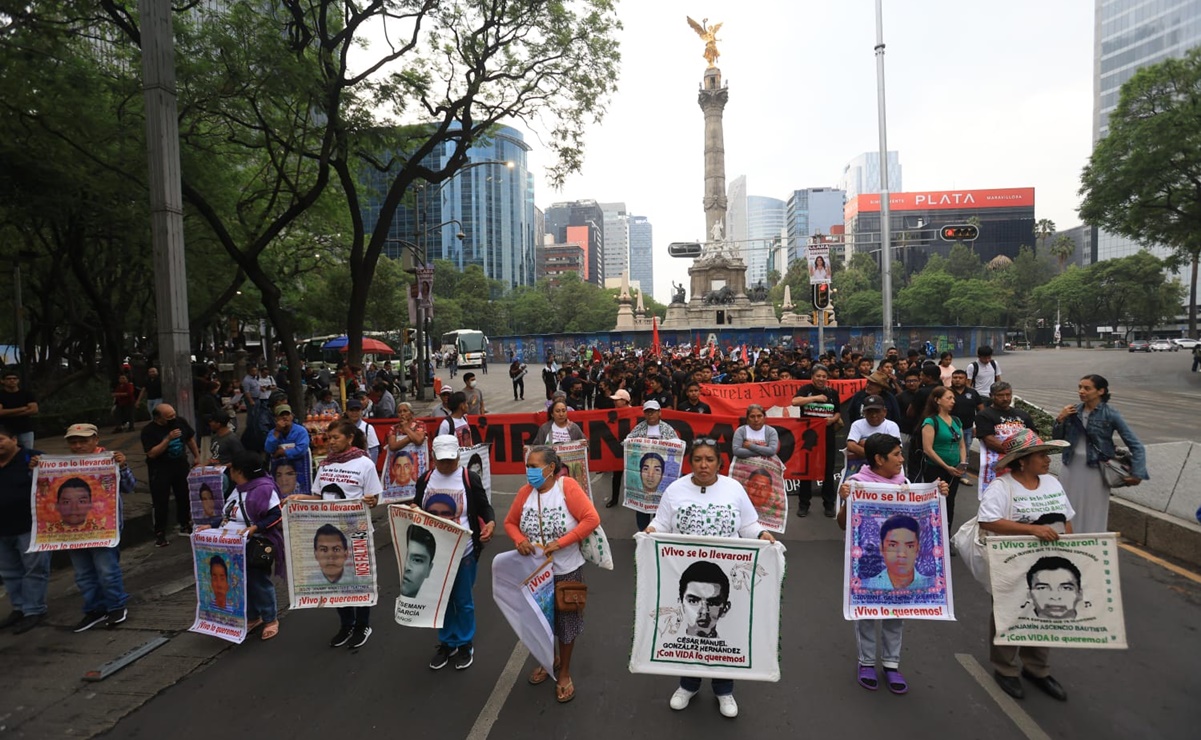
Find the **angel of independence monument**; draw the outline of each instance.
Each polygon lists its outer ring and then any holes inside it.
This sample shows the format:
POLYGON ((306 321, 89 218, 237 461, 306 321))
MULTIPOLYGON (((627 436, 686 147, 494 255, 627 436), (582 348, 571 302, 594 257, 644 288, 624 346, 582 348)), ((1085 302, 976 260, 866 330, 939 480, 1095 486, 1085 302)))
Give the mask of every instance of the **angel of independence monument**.
POLYGON ((666 329, 731 326, 738 327, 767 327, 781 325, 767 297, 767 289, 761 285, 748 289, 746 282, 746 265, 738 252, 738 245, 728 244, 723 236, 727 207, 724 153, 723 113, 728 99, 728 88, 722 81, 720 69, 715 65, 719 56, 716 35, 722 24, 708 25, 705 18, 700 24, 688 17, 688 22, 705 43, 704 57, 708 64, 699 90, 698 101, 704 115, 704 207, 707 239, 701 254, 689 269, 691 297, 685 297, 683 286, 676 286, 662 326, 666 329))

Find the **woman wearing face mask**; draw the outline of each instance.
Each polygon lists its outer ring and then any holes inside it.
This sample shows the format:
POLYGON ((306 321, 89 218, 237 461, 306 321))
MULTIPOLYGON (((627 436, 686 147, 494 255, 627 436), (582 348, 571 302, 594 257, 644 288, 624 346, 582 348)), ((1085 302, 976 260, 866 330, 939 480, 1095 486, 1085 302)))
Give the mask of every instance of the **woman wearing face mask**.
MULTIPOLYGON (((552 556, 555 583, 563 581, 583 582, 584 558, 579 544, 600 525, 600 517, 590 499, 576 481, 568 476, 556 477, 553 473, 560 467, 560 460, 550 446, 535 446, 530 452, 526 462, 527 484, 520 489, 504 523, 506 532, 517 544, 517 550, 525 556, 539 551, 552 556)), ((555 617, 557 702, 564 703, 571 701, 575 694, 571 673, 571 660, 575 641, 583 628, 583 612, 565 613, 556 611, 555 617)), ((547 672, 538 666, 528 679, 530 684, 541 684, 548 678, 547 672)))
MULTIPOLYGON (((758 538, 773 542, 775 538, 758 524, 758 516, 745 490, 733 479, 719 474, 720 454, 714 439, 695 439, 690 454, 693 474, 678 479, 665 489, 654 519, 645 531, 705 536, 758 538), (706 514, 717 506, 728 511, 732 516, 713 517, 706 514)), ((712 683, 722 716, 730 718, 738 716, 738 707, 733 695, 733 679, 713 679, 712 683)), ((701 687, 702 679, 695 677, 682 677, 669 703, 673 710, 684 710, 701 687)))

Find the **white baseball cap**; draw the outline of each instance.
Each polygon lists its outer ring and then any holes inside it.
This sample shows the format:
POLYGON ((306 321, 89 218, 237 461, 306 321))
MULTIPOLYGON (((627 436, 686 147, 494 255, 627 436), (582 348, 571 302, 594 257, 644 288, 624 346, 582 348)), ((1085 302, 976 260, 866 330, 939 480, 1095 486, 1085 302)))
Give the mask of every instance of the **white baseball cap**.
POLYGON ((457 437, 453 435, 438 435, 433 441, 432 446, 434 456, 436 460, 459 460, 459 446, 457 437))

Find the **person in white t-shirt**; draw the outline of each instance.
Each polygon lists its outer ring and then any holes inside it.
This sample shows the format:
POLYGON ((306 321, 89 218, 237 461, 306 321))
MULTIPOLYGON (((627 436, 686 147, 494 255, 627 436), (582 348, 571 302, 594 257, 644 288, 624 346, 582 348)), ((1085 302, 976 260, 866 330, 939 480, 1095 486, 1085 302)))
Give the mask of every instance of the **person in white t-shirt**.
POLYGON ((452 394, 446 404, 451 409, 451 415, 441 421, 438 426, 437 436, 452 435, 456 437, 459 446, 468 447, 473 445, 470 428, 467 418, 468 408, 466 396, 461 390, 452 394))
MULTIPOLYGON (((759 525, 757 513, 745 490, 733 479, 719 474, 720 453, 713 439, 694 440, 690 455, 693 474, 678 479, 665 490, 654 518, 644 531, 719 537, 759 538, 774 543, 774 536, 759 525)), ((722 715, 731 718, 737 716, 738 708, 733 696, 733 679, 711 679, 722 715)), ((701 687, 702 680, 698 677, 681 677, 679 687, 671 697, 670 705, 673 710, 684 710, 701 687)), ((710 624, 708 630, 715 630, 715 624, 710 624)))
POLYGON ((871 395, 865 399, 862 408, 863 417, 852 423, 846 438, 848 474, 852 474, 862 467, 865 461, 864 441, 873 434, 881 433, 900 438, 899 426, 894 422, 886 418, 887 406, 883 398, 878 395, 871 395))
MULTIPOLYGON (((350 419, 340 419, 331 423, 326 431, 328 453, 318 469, 312 490, 317 493, 310 495, 294 494, 286 500, 347 500, 362 499, 368 507, 375 507, 383 490, 374 462, 365 451, 367 443, 363 433, 350 419)), ((370 625, 370 607, 337 607, 341 628, 330 641, 331 648, 347 645, 352 649, 360 647, 366 643, 372 632, 370 625)), ((330 547, 337 548, 338 543, 330 543, 330 547)), ((321 547, 320 541, 315 541, 315 547, 321 547)), ((345 549, 348 543, 342 542, 341 547, 345 549)))
POLYGON ((979 348, 977 354, 977 360, 967 364, 966 371, 969 383, 985 400, 989 399, 992 385, 1001 380, 1001 372, 996 362, 992 359, 993 351, 991 347, 986 345, 979 348))
POLYGON ((374 429, 363 417, 363 402, 358 399, 349 399, 346 405, 346 416, 364 436, 366 456, 373 462, 378 459, 380 443, 377 434, 374 429))

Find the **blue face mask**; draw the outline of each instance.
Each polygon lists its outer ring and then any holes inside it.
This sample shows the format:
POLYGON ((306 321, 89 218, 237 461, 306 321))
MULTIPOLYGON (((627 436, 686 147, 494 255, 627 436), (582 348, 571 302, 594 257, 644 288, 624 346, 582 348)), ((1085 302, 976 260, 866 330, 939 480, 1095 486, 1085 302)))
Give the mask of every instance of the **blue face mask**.
POLYGON ((528 483, 536 489, 540 488, 545 483, 546 479, 544 472, 541 468, 526 468, 526 474, 528 483))

